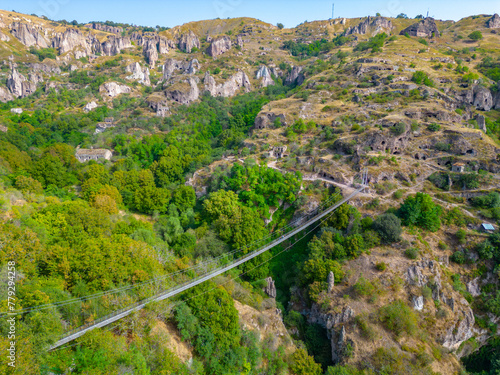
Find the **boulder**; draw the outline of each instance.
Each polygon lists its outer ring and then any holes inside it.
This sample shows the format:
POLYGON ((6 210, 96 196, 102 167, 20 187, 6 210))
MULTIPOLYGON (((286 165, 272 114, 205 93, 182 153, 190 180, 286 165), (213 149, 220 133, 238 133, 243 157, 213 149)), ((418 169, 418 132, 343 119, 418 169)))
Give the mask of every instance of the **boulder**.
POLYGON ((262 65, 259 69, 256 74, 256 79, 261 79, 261 85, 262 87, 266 87, 270 85, 274 85, 275 83, 273 79, 270 71, 268 67, 264 65, 262 65))
POLYGON ((407 33, 411 36, 422 37, 426 37, 439 36, 440 34, 434 19, 430 17, 428 17, 404 29, 400 33, 400 35, 404 35, 407 33))
POLYGON ((192 49, 195 47, 199 49, 200 47, 200 42, 197 36, 191 30, 187 33, 182 35, 179 40, 178 46, 180 50, 184 52, 191 53, 192 49))
POLYGON ((98 107, 97 103, 95 101, 91 101, 84 106, 83 111, 85 112, 89 112, 98 107))
POLYGON ((393 28, 392 22, 388 19, 380 16, 376 17, 371 17, 369 16, 361 22, 356 26, 348 28, 345 33, 345 35, 358 34, 362 34, 362 35, 366 34, 371 30, 373 30, 372 36, 373 35, 383 32, 391 33, 390 32, 393 28))
POLYGON ((284 79, 284 84, 289 86, 294 85, 299 86, 303 83, 305 78, 303 74, 301 73, 302 71, 302 67, 296 66, 294 66, 288 76, 284 79))
POLYGON ((99 87, 99 91, 103 96, 114 97, 124 93, 130 93, 131 91, 130 87, 127 86, 116 82, 106 82, 99 87))
POLYGON ((148 86, 150 85, 150 73, 148 68, 147 67, 141 68, 140 64, 137 62, 131 64, 126 67, 126 72, 128 72, 132 74, 126 77, 126 78, 130 80, 136 80, 141 84, 148 86))
POLYGON ((213 39, 210 45, 207 50, 208 55, 213 56, 211 57, 216 57, 230 50, 232 44, 231 43, 231 39, 227 36, 224 35, 213 39))
POLYGON ((488 28, 493 28, 491 29, 500 28, 500 17, 496 12, 487 22, 486 24, 488 28))
POLYGON ((251 89, 251 84, 249 79, 247 75, 242 71, 236 73, 224 82, 220 84, 217 84, 214 78, 207 71, 205 75, 204 80, 205 91, 207 91, 213 96, 231 97, 237 94, 242 88, 245 92, 249 92, 251 89))
POLYGON ((34 26, 23 23, 17 22, 11 23, 10 30, 11 34, 15 37, 24 45, 28 47, 37 46, 43 48, 47 48, 48 44, 44 37, 40 33, 38 29, 34 26))

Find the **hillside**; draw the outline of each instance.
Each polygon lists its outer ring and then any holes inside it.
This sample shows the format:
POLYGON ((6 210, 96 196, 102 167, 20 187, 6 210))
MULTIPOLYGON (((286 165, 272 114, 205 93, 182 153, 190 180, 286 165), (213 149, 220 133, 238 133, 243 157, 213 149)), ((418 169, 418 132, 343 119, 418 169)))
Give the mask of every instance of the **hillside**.
MULTIPOLYGON (((169 29, 96 22, 72 24, 0 10, 0 274, 6 285, 15 285, 15 307, 3 292, 0 311, 16 310, 16 368, 1 359, 0 368, 7 374, 464 374, 497 373, 500 354, 496 325, 500 316, 500 236, 500 16, 474 15, 458 21, 373 17, 306 22, 290 30, 251 18, 218 19, 192 22, 169 29), (144 299, 246 253, 321 207, 327 207, 359 188, 366 172, 369 186, 311 230, 214 279, 169 300, 154 303, 112 325, 92 331, 68 345, 49 352, 50 346, 65 332, 144 299)), ((9 322, 1 321, 0 350, 9 350, 9 322)))

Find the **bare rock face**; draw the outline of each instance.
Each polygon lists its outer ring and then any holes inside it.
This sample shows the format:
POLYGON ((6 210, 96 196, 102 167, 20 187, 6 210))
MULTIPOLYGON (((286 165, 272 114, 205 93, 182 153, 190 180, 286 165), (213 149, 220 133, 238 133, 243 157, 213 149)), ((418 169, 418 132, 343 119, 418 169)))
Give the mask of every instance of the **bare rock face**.
POLYGON ((91 101, 84 106, 83 111, 85 112, 89 112, 98 107, 97 103, 95 101, 91 101))
POLYGON ((141 84, 148 86, 151 84, 150 81, 150 73, 148 68, 147 67, 143 68, 141 68, 140 64, 137 62, 131 64, 126 67, 126 72, 128 72, 132 74, 126 77, 126 78, 130 80, 136 80, 141 84))
POLYGON ((148 39, 146 43, 143 47, 143 53, 148 63, 151 68, 154 68, 158 59, 158 53, 157 44, 156 40, 152 39, 148 39))
POLYGON ((363 34, 361 35, 367 34, 370 30, 374 30, 373 35, 383 32, 390 32, 393 28, 392 22, 388 19, 380 16, 376 17, 368 17, 356 26, 347 29, 345 35, 358 34, 363 34))
POLYGON ((478 277, 474 279, 467 283, 467 290, 473 297, 477 297, 478 296, 481 294, 481 290, 479 284, 480 278, 478 277))
POLYGON ((429 37, 436 36, 436 37, 440 35, 436 24, 433 18, 428 17, 408 27, 400 32, 400 35, 405 35, 407 32, 409 36, 423 37, 429 37))
POLYGON ((261 83, 262 87, 266 87, 270 85, 274 85, 275 83, 273 79, 270 71, 268 67, 264 65, 262 65, 259 69, 256 74, 256 79, 261 79, 261 83))
POLYGON ((33 71, 36 72, 41 72, 47 74, 61 74, 61 70, 58 65, 50 63, 51 64, 41 63, 30 63, 26 65, 33 71))
POLYGON ((11 38, 7 35, 1 32, 0 33, 0 41, 2 41, 6 42, 10 40, 11 38))
POLYGON ((210 45, 207 50, 207 52, 210 56, 215 57, 216 57, 230 50, 232 43, 231 44, 231 39, 227 36, 223 35, 225 36, 218 37, 212 40, 211 44, 210 45))
POLYGON ((109 36, 107 41, 102 44, 102 54, 108 56, 114 56, 120 53, 124 49, 132 47, 131 40, 127 37, 123 37, 109 36))
POLYGON ((279 120, 282 125, 286 125, 286 120, 284 115, 283 114, 277 115, 275 113, 271 112, 263 112, 259 113, 255 120, 254 124, 254 128, 257 129, 262 129, 267 128, 273 125, 277 118, 279 118, 279 120))
POLYGON ((0 87, 0 102, 2 102, 4 103, 14 99, 11 93, 6 88, 2 87, 0 87))
POLYGON ((494 105, 493 98, 490 91, 487 88, 479 86, 475 86, 473 92, 474 98, 472 103, 475 108, 479 110, 489 111, 493 106, 494 105))
POLYGON ((178 70, 182 72, 182 74, 191 74, 189 75, 195 74, 200 67, 200 65, 197 59, 194 59, 190 61, 181 61, 173 59, 167 59, 163 67, 163 80, 168 80, 173 77, 174 73, 178 70))
POLYGON ((418 311, 420 311, 423 309, 424 305, 424 300, 423 296, 413 296, 413 308, 418 311))
POLYGON ((165 94, 168 99, 175 101, 181 104, 187 104, 193 101, 198 99, 200 92, 197 84, 194 78, 189 78, 184 82, 189 85, 189 89, 183 89, 178 87, 174 87, 166 90, 165 94))
POLYGON ((178 46, 180 50, 189 53, 191 53, 192 49, 195 47, 199 49, 200 47, 200 42, 197 36, 190 29, 189 33, 185 34, 182 35, 179 41, 178 46))
POLYGON ((89 46, 85 37, 79 29, 69 28, 62 33, 58 33, 52 40, 52 47, 58 49, 59 53, 62 54, 71 51, 77 47, 80 47, 87 52, 85 53, 90 55, 89 46))
POLYGON ((111 26, 100 23, 97 23, 93 22, 95 23, 86 24, 85 26, 92 29, 106 32, 115 34, 119 34, 123 32, 123 28, 111 26))
POLYGON ((328 286, 328 290, 327 288, 328 293, 331 293, 333 289, 335 284, 334 275, 332 271, 331 270, 328 276, 327 282, 328 286))
POLYGON ((461 303, 465 305, 459 312, 459 317, 452 326, 449 327, 443 340, 443 346, 450 350, 457 350, 463 342, 467 340, 473 336, 473 329, 475 322, 474 315, 466 300, 462 299, 461 303))
POLYGON ((115 97, 121 94, 126 93, 130 93, 131 91, 130 87, 127 86, 116 82, 106 82, 99 87, 99 91, 102 95, 110 97, 115 97))
POLYGON ((237 36, 237 41, 236 43, 238 47, 243 48, 244 44, 243 39, 241 34, 237 36))
POLYGON ((314 304, 311 309, 308 319, 309 323, 315 323, 319 324, 329 330, 335 326, 339 324, 344 324, 349 322, 355 315, 353 310, 349 306, 345 306, 340 313, 328 313, 326 314, 321 312, 319 307, 315 304, 314 304))
POLYGON ((289 86, 294 85, 299 86, 303 83, 305 78, 303 74, 301 73, 302 69, 302 67, 296 66, 294 66, 288 76, 284 79, 284 84, 289 86))
POLYGON ((486 23, 488 28, 493 28, 491 29, 500 28, 500 17, 496 12, 486 23))
POLYGON ((43 48, 47 48, 48 44, 44 37, 40 33, 38 29, 34 26, 23 23, 17 22, 11 23, 10 30, 11 34, 19 40, 23 44, 28 47, 37 46, 43 48))
POLYGON ((251 89, 251 84, 247 75, 243 71, 239 71, 232 76, 222 84, 217 84, 214 78, 207 71, 204 78, 205 91, 208 91, 212 96, 216 96, 229 97, 233 96, 243 88, 245 92, 249 92, 251 89))
POLYGON ((275 283, 271 277, 267 277, 266 280, 267 284, 265 288, 264 287, 264 292, 271 298, 276 298, 276 290, 275 283))
POLYGON ((36 83, 28 81, 22 74, 18 73, 16 69, 13 68, 10 75, 7 80, 7 87, 14 97, 21 98, 28 96, 36 91, 36 83))

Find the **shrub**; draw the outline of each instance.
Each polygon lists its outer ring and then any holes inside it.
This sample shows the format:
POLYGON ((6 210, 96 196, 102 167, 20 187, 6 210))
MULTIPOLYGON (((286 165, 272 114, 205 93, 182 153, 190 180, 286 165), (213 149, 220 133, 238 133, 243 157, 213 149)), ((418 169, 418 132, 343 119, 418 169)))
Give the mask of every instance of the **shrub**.
POLYGON ((434 85, 433 81, 429 78, 425 72, 421 71, 416 71, 412 76, 412 81, 418 84, 423 84, 427 86, 433 87, 434 85))
POLYGON ((465 254, 461 251, 455 251, 449 259, 458 264, 463 264, 467 261, 466 260, 465 254))
POLYGON ((393 197, 394 199, 398 199, 402 198, 403 194, 403 191, 402 190, 398 190, 393 193, 393 197))
POLYGON ((417 326, 417 316, 414 311, 401 300, 397 300, 390 304, 381 308, 379 312, 380 319, 385 328, 393 332, 396 336, 400 336, 402 333, 406 333, 411 336, 416 332, 417 326))
POLYGON ((481 40, 483 37, 481 32, 477 30, 475 31, 474 31, 470 34, 468 36, 469 39, 476 41, 481 40))
POLYGON ((366 316, 364 315, 357 315, 355 318, 355 322, 357 326, 360 330, 362 336, 370 340, 374 340, 377 336, 376 332, 370 324, 366 316))
POLYGON ((412 247, 405 250, 405 256, 410 259, 417 259, 419 254, 419 249, 414 247, 412 247))
POLYGON ((368 296, 374 294, 375 290, 375 288, 373 284, 368 280, 361 276, 353 287, 355 292, 358 296, 368 296))
POLYGON ((281 23, 277 23, 278 30, 279 28, 280 30, 284 28, 284 25, 281 23))
POLYGON ((384 262, 380 262, 376 264, 375 268, 380 271, 382 271, 386 270, 387 266, 388 265, 384 262))
POLYGON ((428 44, 427 40, 424 39, 424 38, 420 38, 419 37, 418 42, 426 46, 428 46, 428 44))
POLYGON ((401 225, 401 221, 398 217, 391 213, 387 214, 384 214, 377 217, 372 226, 375 231, 379 234, 383 242, 390 243, 398 241, 402 232, 401 225))
POLYGON ((429 124, 427 128, 429 131, 436 132, 440 130, 441 128, 442 127, 438 124, 436 123, 433 123, 429 124))
POLYGON ((461 229, 460 229, 455 233, 456 237, 460 244, 465 244, 466 242, 467 232, 465 230, 461 229))
POLYGON ((423 286, 422 289, 422 294, 425 300, 431 300, 432 298, 432 290, 427 286, 423 286))

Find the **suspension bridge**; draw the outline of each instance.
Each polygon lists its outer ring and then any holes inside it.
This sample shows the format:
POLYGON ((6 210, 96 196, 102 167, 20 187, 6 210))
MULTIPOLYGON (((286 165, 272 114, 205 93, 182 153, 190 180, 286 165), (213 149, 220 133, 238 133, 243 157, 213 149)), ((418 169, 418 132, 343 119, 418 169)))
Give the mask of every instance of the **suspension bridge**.
MULTIPOLYGON (((288 226, 290 231, 283 233, 284 230, 278 234, 279 237, 264 245, 242 256, 212 270, 204 272, 200 275, 161 292, 104 316, 71 330, 66 332, 62 337, 48 349, 51 350, 58 348, 82 336, 88 332, 98 328, 104 327, 142 309, 150 303, 157 302, 173 297, 193 287, 211 279, 228 271, 268 251, 278 245, 290 239, 311 225, 327 217, 343 204, 348 202, 365 189, 367 181, 367 174, 363 171, 362 181, 361 185, 349 195, 319 213, 319 206, 317 211, 300 220, 298 223, 293 223, 288 226)), ((63 301, 61 305, 72 303, 63 301)), ((100 296, 108 294, 104 292, 99 294, 100 296)))

